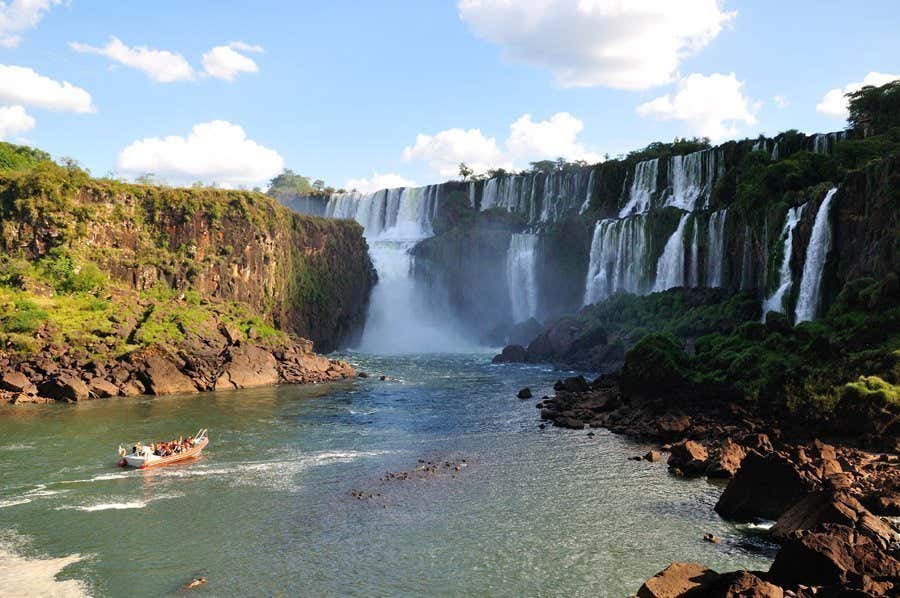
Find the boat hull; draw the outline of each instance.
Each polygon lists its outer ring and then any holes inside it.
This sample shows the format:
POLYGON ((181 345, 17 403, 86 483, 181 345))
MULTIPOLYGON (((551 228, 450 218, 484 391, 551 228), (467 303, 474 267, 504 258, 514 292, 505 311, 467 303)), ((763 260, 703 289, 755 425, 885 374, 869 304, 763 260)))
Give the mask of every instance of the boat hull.
POLYGON ((209 439, 205 437, 194 446, 190 450, 164 457, 159 457, 148 459, 142 456, 127 455, 121 460, 120 465, 124 467, 130 467, 138 469, 146 469, 159 467, 178 463, 198 457, 202 452, 208 443, 209 439))

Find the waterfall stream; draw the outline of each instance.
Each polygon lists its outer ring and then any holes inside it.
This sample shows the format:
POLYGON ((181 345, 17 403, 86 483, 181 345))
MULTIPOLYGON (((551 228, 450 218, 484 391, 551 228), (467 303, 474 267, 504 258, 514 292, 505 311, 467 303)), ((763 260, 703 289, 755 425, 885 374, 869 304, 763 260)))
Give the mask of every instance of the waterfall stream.
POLYGON ((507 277, 509 288, 513 319, 517 323, 536 317, 538 313, 537 308, 538 285, 537 276, 537 256, 538 236, 530 233, 519 233, 511 235, 507 258, 507 277))
POLYGON ((654 286, 654 291, 662 291, 670 288, 684 285, 684 259, 685 255, 684 238, 684 230, 690 214, 686 212, 681 217, 676 229, 669 238, 657 263, 656 282, 654 286))
POLYGON ((779 270, 779 286, 763 303, 763 319, 768 311, 773 311, 785 314, 786 308, 784 302, 792 286, 792 275, 790 266, 793 244, 793 237, 794 229, 802 216, 805 204, 800 206, 789 209, 786 218, 782 233, 783 243, 783 252, 781 264, 779 270))
POLYGON ((819 307, 822 278, 828 254, 831 248, 832 237, 830 219, 830 205, 837 188, 831 188, 827 193, 817 212, 806 254, 795 312, 795 319, 797 323, 812 320, 816 317, 819 307))
POLYGON ((648 277, 646 272, 647 254, 649 249, 645 227, 645 217, 641 214, 623 219, 606 219, 597 222, 593 234, 584 301, 585 306, 604 299, 618 291, 640 294, 647 291, 646 281, 648 277))

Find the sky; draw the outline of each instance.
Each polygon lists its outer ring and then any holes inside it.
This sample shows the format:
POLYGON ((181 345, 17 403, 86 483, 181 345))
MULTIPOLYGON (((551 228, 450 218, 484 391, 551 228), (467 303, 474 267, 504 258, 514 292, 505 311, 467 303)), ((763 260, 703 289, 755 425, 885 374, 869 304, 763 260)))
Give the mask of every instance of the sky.
POLYGON ((285 167, 336 187, 367 189, 436 182, 455 177, 461 160, 480 172, 490 168, 526 168, 531 160, 562 158, 596 161, 674 137, 708 136, 715 142, 797 129, 808 132, 841 130, 846 122, 844 91, 900 77, 900 4, 895 0, 844 2, 832 0, 392 0, 357 2, 194 1, 114 2, 95 0, 0 0, 0 139, 39 147, 57 157, 73 157, 96 175, 132 178, 148 172, 172 184, 215 183, 230 187, 259 187, 285 167))

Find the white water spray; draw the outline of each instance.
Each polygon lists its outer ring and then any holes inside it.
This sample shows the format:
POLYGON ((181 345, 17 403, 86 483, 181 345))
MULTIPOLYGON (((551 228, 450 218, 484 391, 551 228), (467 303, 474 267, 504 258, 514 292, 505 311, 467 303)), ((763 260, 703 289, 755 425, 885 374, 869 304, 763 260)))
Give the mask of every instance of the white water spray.
POLYGON ((830 204, 838 188, 833 188, 828 191, 817 212, 806 254, 794 318, 797 323, 815 319, 819 307, 822 278, 828 254, 831 248, 830 204))

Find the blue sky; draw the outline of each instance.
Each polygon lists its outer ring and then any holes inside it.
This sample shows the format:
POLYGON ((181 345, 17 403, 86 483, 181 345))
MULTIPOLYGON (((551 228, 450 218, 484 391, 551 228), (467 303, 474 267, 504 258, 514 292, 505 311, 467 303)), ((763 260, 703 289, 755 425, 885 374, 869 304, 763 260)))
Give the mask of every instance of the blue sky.
POLYGON ((866 75, 900 73, 900 5, 896 2, 682 0, 676 15, 663 2, 647 1, 651 18, 632 9, 610 10, 617 2, 595 0, 583 2, 556 0, 521 0, 512 7, 500 0, 346 2, 107 2, 84 0, 8 0, 0 5, 0 66, 15 67, 0 76, 0 130, 5 140, 32 144, 59 156, 74 156, 96 174, 154 172, 173 183, 195 180, 252 186, 283 165, 336 186, 434 182, 446 178, 460 158, 476 165, 524 167, 529 160, 564 154, 591 159, 635 149, 651 141, 710 133, 719 140, 797 128, 810 132, 841 129, 840 95, 824 101, 827 92, 866 80, 866 75), (164 82, 158 55, 143 70, 123 63, 106 46, 114 35, 127 50, 142 47, 170 53, 169 76, 182 79, 164 82), (204 74, 203 54, 239 41, 228 50, 215 76, 204 74), (69 84, 90 95, 90 109, 70 89, 47 93, 44 78, 69 84), (596 56, 624 55, 624 72, 596 56))

